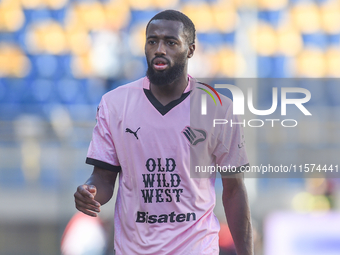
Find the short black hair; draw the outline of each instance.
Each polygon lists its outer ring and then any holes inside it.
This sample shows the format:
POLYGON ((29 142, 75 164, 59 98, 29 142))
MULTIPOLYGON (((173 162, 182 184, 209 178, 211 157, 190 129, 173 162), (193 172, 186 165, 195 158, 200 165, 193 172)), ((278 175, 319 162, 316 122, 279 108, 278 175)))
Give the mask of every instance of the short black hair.
POLYGON ((196 33, 195 27, 193 23, 190 18, 189 18, 184 14, 178 11, 174 10, 165 10, 155 15, 148 23, 146 27, 146 32, 152 20, 164 20, 179 21, 183 24, 184 28, 184 31, 187 36, 187 40, 188 44, 192 44, 195 43, 195 31, 196 33))

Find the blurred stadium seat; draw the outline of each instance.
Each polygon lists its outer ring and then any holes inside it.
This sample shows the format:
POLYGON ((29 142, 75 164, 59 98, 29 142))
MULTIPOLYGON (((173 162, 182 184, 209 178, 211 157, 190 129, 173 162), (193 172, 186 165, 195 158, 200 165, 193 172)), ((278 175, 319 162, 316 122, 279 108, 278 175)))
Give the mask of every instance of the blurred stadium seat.
POLYGON ((53 93, 54 87, 55 86, 54 82, 49 79, 37 79, 32 81, 32 84, 31 88, 34 100, 38 103, 50 103, 54 101, 53 99, 53 95, 56 93, 53 93))
POLYGON ((268 23, 274 26, 274 27, 278 27, 281 22, 282 17, 285 13, 284 14, 284 9, 282 9, 280 10, 271 11, 265 10, 260 10, 258 13, 258 19, 261 21, 267 22, 268 23))
POLYGON ((63 78, 59 80, 58 79, 56 86, 56 88, 59 98, 61 104, 82 104, 86 103, 84 95, 84 87, 82 83, 78 80, 67 78, 63 78))
POLYGON ((302 34, 303 42, 306 47, 316 47, 321 49, 324 50, 327 48, 328 44, 327 35, 321 32, 316 32, 318 33, 302 34))

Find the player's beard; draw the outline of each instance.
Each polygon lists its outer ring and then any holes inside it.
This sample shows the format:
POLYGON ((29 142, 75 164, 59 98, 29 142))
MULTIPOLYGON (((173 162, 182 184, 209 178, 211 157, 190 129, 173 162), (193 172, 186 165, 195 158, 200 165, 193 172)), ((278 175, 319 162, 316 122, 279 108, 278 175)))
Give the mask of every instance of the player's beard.
POLYGON ((168 62, 169 67, 167 70, 161 71, 156 71, 153 69, 152 62, 147 59, 148 68, 146 74, 148 78, 151 83, 157 86, 162 86, 166 85, 171 84, 179 78, 183 73, 186 64, 185 60, 181 62, 176 62, 174 65, 170 67, 170 63, 168 62))

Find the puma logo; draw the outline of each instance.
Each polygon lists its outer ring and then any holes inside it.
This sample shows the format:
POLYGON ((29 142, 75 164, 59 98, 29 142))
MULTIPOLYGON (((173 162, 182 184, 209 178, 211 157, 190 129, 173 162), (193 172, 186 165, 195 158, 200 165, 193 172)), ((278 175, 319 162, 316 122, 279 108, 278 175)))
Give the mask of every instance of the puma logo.
POLYGON ((125 132, 126 132, 134 134, 134 135, 138 141, 138 138, 137 133, 140 128, 140 126, 134 133, 131 129, 127 128, 126 128, 125 132))

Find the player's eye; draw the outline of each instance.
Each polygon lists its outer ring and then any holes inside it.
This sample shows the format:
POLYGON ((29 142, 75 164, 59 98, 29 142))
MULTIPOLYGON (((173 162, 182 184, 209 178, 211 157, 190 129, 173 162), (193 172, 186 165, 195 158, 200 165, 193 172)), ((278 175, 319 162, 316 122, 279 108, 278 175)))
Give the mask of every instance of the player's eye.
POLYGON ((154 40, 150 40, 149 39, 148 44, 152 45, 156 43, 154 40))
POLYGON ((172 41, 168 41, 168 44, 172 46, 176 44, 176 42, 172 41))

